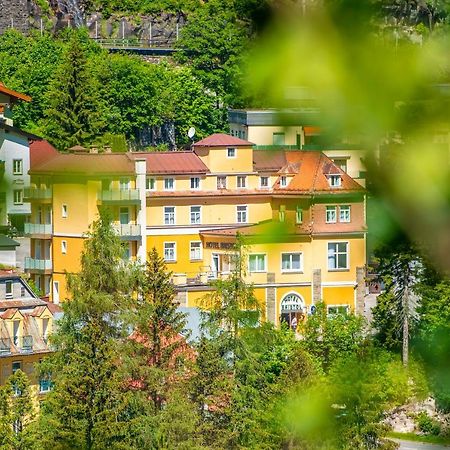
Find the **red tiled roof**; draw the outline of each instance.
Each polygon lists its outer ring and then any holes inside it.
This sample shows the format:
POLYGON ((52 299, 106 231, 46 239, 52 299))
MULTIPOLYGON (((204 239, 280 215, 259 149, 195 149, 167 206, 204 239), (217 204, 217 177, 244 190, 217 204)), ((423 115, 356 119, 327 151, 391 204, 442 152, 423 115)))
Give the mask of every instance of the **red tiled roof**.
POLYGON ((40 299, 30 298, 26 299, 19 299, 1 300, 0 303, 0 309, 19 308, 32 308, 38 306, 42 306, 46 305, 46 302, 40 299))
POLYGON ((279 179, 274 185, 274 193, 323 192, 336 193, 352 191, 364 191, 364 188, 338 167, 323 153, 311 151, 291 151, 286 153, 286 158, 289 165, 295 163, 299 165, 299 172, 291 177, 286 188, 280 188, 279 179), (337 187, 331 187, 326 174, 337 174, 341 175, 341 186, 337 187))
POLYGON ((215 133, 195 143, 194 142, 194 147, 221 147, 234 146, 232 147, 239 146, 253 146, 254 144, 250 142, 227 134, 219 133, 215 133))
POLYGON ((46 140, 31 140, 30 143, 30 169, 32 170, 36 167, 45 162, 53 158, 59 154, 58 150, 54 147, 46 140))
POLYGON ((209 172, 209 169, 195 153, 191 151, 173 151, 171 152, 148 152, 144 153, 138 152, 128 154, 133 158, 145 158, 147 161, 147 173, 152 174, 174 174, 192 173, 196 174, 209 172))
POLYGON ((31 101, 31 97, 27 95, 18 92, 7 88, 1 81, 0 84, 0 93, 2 93, 9 96, 14 98, 15 99, 23 100, 24 101, 29 102, 31 101))
POLYGON ((133 160, 129 155, 124 153, 118 154, 113 153, 101 154, 64 154, 60 153, 52 158, 45 161, 30 170, 30 174, 35 174, 42 173, 51 174, 56 173, 85 175, 128 174, 134 173, 134 164, 133 160))
POLYGON ((253 162, 255 170, 260 172, 269 171, 277 171, 286 165, 286 160, 285 151, 279 150, 253 150, 253 162))
POLYGON ((191 190, 179 191, 153 191, 147 195, 149 199, 157 197, 207 197, 212 196, 216 197, 233 196, 239 196, 246 195, 246 196, 255 195, 269 196, 273 192, 269 189, 219 189, 217 190, 197 190, 189 191, 191 190))
POLYGON ((320 127, 316 126, 304 126, 304 130, 305 136, 308 136, 319 135, 321 131, 320 127))
POLYGON ((11 308, 7 309, 2 313, 0 315, 1 319, 10 319, 15 315, 18 310, 18 308, 11 308))

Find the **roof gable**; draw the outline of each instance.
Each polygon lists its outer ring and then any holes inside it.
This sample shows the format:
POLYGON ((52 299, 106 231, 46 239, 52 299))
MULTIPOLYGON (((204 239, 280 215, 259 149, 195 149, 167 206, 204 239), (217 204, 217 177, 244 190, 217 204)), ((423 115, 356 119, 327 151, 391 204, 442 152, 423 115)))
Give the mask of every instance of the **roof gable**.
POLYGON ((194 147, 221 147, 234 146, 232 147, 239 146, 253 146, 254 144, 250 142, 227 134, 221 133, 215 133, 195 143, 194 142, 194 147))
POLYGON ((27 102, 31 102, 31 97, 25 94, 23 94, 8 88, 1 82, 0 83, 0 93, 2 93, 14 99, 15 100, 22 100, 27 102))

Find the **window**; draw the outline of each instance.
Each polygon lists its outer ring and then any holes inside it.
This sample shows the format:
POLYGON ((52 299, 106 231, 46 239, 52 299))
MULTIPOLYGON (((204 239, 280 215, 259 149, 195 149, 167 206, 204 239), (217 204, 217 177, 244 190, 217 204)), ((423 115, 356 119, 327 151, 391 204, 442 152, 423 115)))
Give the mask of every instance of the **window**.
POLYGON ((50 391, 51 389, 51 381, 49 376, 47 376, 39 379, 39 392, 41 393, 45 393, 50 391))
POLYGON ((165 178, 164 181, 164 190, 174 190, 175 186, 175 182, 174 178, 165 178))
POLYGON ((19 345, 19 334, 20 324, 20 320, 14 320, 13 323, 13 343, 15 346, 19 345))
POLYGON ((146 178, 146 190, 155 190, 156 188, 156 179, 154 178, 146 178))
POLYGON ((16 175, 22 175, 23 173, 23 163, 22 159, 14 159, 13 162, 13 174, 16 175))
POLYGON ((6 296, 4 297, 9 298, 13 298, 13 282, 9 280, 5 282, 6 296))
POLYGON ((164 260, 168 262, 172 262, 176 261, 176 243, 174 242, 165 242, 164 245, 164 260))
POLYGON ((200 189, 200 178, 198 177, 191 177, 190 180, 190 188, 194 190, 196 190, 200 189))
POLYGON ((171 206, 172 207, 164 207, 164 224, 167 225, 174 225, 175 223, 175 207, 171 206))
POLYGON ((349 308, 348 305, 339 305, 337 306, 329 306, 327 307, 327 311, 328 315, 347 315, 348 313, 349 308))
POLYGON ((296 224, 301 224, 303 220, 303 211, 301 207, 297 206, 296 209, 296 224))
POLYGON ((340 187, 341 185, 341 176, 339 175, 330 175, 329 178, 329 183, 331 187, 340 187))
POLYGON ((282 271, 290 271, 301 272, 302 270, 302 253, 282 253, 281 264, 282 271))
POLYGON ((191 206, 190 209, 190 223, 193 224, 200 224, 201 222, 201 207, 199 206, 191 206))
POLYGON ((285 145, 285 133, 283 132, 277 132, 273 133, 273 145, 285 145))
POLYGON ((13 361, 12 364, 12 372, 13 374, 17 372, 17 371, 22 369, 22 362, 20 361, 13 361))
POLYGON ((62 254, 66 254, 67 252, 67 242, 66 240, 62 240, 61 243, 61 250, 62 254))
POLYGON ((48 334, 48 330, 49 320, 48 318, 44 318, 43 320, 42 318, 42 336, 44 341, 47 342, 48 334))
POLYGON ((120 207, 119 212, 119 221, 121 225, 125 225, 129 224, 130 219, 129 208, 127 207, 120 207))
POLYGON ((328 243, 328 269, 331 270, 348 269, 348 242, 337 242, 333 243, 328 243))
POLYGON ((335 223, 337 222, 337 218, 336 207, 334 206, 327 206, 326 209, 326 223, 335 223))
POLYGON ((237 176, 237 188, 245 188, 246 186, 246 176, 237 176))
POLYGON ((129 261, 131 258, 132 255, 131 242, 127 243, 123 246, 122 259, 124 261, 129 261))
POLYGON ((119 189, 122 190, 129 190, 130 188, 130 179, 128 178, 121 178, 119 182, 119 189))
POLYGON ((242 205, 238 205, 240 206, 237 206, 237 223, 247 223, 247 206, 242 205))
POLYGON ((338 159, 333 159, 334 164, 342 170, 342 171, 347 172, 347 159, 343 158, 336 158, 338 159))
POLYGON ((280 222, 284 222, 285 220, 285 216, 286 206, 284 205, 280 205, 279 210, 279 220, 280 222))
POLYGON ((14 190, 13 193, 13 202, 16 206, 17 205, 23 204, 23 190, 19 189, 21 190, 14 190))
POLYGON ((201 242, 199 241, 194 241, 190 242, 190 260, 201 260, 202 258, 202 249, 201 242))
POLYGON ((26 289, 23 287, 21 287, 21 297, 25 297, 26 295, 26 289))
POLYGON ((269 177, 267 176, 261 176, 260 179, 260 187, 263 188, 269 188, 269 177))
POLYGON ((285 176, 281 176, 280 179, 280 187, 286 187, 287 185, 287 177, 285 176))
POLYGON ((67 218, 68 216, 68 208, 67 204, 63 204, 62 207, 62 216, 63 218, 67 218))
POLYGON ((264 254, 253 254, 249 255, 249 271, 252 272, 265 272, 266 270, 266 255, 264 254))
POLYGON ((227 157, 230 158, 235 158, 236 156, 236 148, 227 148, 227 157))
POLYGON ((348 205, 343 205, 345 206, 340 206, 339 210, 339 218, 340 222, 350 222, 350 206, 348 205))
POLYGON ((227 180, 226 176, 218 176, 217 179, 217 189, 226 189, 227 185, 227 180))

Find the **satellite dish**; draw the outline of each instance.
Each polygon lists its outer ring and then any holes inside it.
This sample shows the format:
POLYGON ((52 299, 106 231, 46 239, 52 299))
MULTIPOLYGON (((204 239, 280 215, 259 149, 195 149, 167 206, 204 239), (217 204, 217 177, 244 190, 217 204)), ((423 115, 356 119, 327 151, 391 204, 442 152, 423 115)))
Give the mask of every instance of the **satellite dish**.
POLYGON ((188 136, 191 140, 194 136, 196 131, 194 127, 190 127, 188 131, 188 136))

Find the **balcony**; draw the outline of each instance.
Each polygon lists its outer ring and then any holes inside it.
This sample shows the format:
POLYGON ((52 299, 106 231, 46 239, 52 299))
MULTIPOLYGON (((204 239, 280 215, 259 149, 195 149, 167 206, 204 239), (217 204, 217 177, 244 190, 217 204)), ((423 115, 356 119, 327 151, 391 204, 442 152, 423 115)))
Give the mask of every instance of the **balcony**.
POLYGON ((34 236, 39 237, 44 236, 51 237, 52 231, 52 224, 45 224, 29 223, 25 223, 24 226, 24 232, 26 236, 34 236))
POLYGON ((11 352, 11 339, 7 338, 4 338, 0 339, 0 356, 7 355, 9 355, 11 352))
POLYGON ((113 228, 120 237, 125 240, 140 240, 141 238, 141 227, 140 225, 132 224, 112 224, 113 228))
POLYGON ((52 269, 52 261, 49 259, 38 259, 29 257, 25 257, 25 270, 26 270, 32 273, 51 273, 52 269))
POLYGON ((128 189, 126 190, 103 190, 99 192, 99 199, 102 203, 107 204, 140 204, 140 195, 138 189, 128 189))
POLYGON ((197 272, 177 273, 172 273, 172 283, 176 286, 192 286, 207 285, 210 283, 219 279, 224 280, 228 279, 230 276, 230 272, 221 272, 208 270, 208 271, 197 272))
POLYGON ((52 196, 52 190, 49 188, 45 188, 29 187, 31 188, 26 188, 24 191, 24 201, 39 200, 51 200, 52 196))

